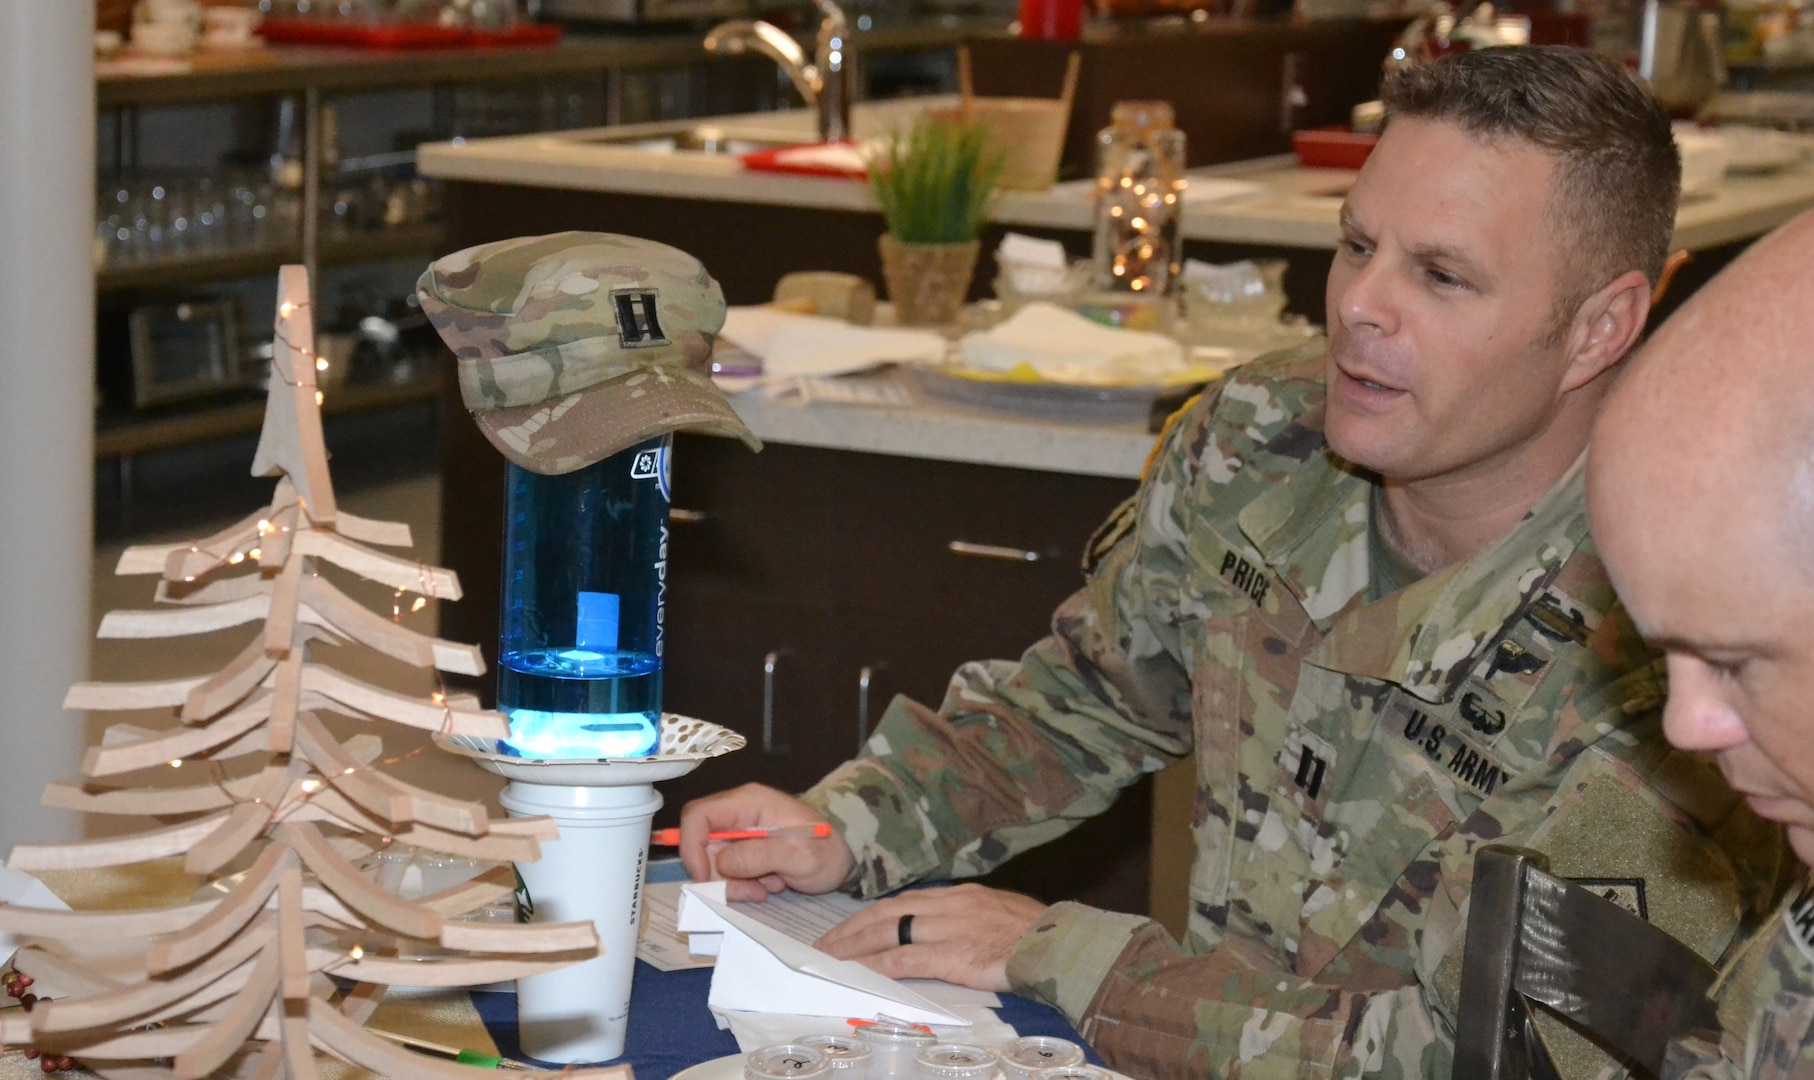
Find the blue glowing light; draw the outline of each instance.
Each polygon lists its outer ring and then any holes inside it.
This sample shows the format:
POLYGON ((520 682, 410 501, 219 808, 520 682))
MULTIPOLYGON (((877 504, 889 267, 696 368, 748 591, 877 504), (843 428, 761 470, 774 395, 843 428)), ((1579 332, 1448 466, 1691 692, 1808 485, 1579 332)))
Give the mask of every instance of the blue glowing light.
POLYGON ((608 714, 551 712, 526 709, 507 709, 511 731, 508 740, 499 742, 499 752, 512 756, 542 759, 586 759, 643 757, 653 753, 660 740, 654 715, 643 713, 608 714))

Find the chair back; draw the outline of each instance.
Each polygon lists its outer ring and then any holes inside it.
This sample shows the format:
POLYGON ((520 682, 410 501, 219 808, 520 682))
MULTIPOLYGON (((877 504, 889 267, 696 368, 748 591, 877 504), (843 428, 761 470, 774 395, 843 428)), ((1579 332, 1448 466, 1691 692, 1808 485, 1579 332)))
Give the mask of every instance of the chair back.
POLYGON ((1547 873, 1547 860, 1539 853, 1491 845, 1477 854, 1466 935, 1453 1074, 1454 1080, 1548 1080, 1558 1073, 1535 1027, 1535 1004, 1548 1007, 1654 1076, 1659 1073, 1667 1044, 1690 1033, 1718 1031, 1717 1015, 1708 995, 1718 972, 1698 954, 1657 927, 1583 887, 1547 873))

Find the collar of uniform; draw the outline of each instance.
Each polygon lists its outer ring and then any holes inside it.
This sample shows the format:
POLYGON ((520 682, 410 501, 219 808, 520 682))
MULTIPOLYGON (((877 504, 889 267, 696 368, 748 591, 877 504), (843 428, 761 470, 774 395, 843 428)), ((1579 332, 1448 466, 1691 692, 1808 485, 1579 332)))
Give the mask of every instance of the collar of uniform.
MULTIPOLYGON (((1319 630, 1328 631, 1331 619, 1367 588, 1366 538, 1370 483, 1325 448, 1275 477, 1238 513, 1237 524, 1284 585, 1294 593, 1319 630)), ((1321 435, 1323 410, 1320 405, 1296 421, 1299 426, 1321 435)))
MULTIPOLYGON (((1395 683, 1417 698, 1436 704, 1448 700, 1477 661, 1481 650, 1500 638, 1507 624, 1521 616, 1586 536, 1584 456, 1546 493, 1514 529, 1478 555, 1427 577, 1398 593, 1371 604, 1351 605, 1331 622, 1327 636, 1306 657, 1306 662, 1329 670, 1395 683)), ((1364 589, 1365 539, 1360 558, 1364 589)))

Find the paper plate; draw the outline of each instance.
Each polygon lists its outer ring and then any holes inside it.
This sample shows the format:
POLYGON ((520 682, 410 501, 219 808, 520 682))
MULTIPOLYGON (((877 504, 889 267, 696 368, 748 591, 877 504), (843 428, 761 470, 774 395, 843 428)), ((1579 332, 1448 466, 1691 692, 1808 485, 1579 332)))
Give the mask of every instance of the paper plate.
POLYGON ((701 762, 745 747, 745 736, 713 723, 672 714, 663 714, 657 753, 644 758, 532 758, 498 753, 497 740, 464 735, 436 738, 441 749, 469 758, 485 770, 514 780, 583 786, 659 782, 689 773, 701 762))
POLYGON ((1163 384, 1110 386, 994 378, 992 373, 909 365, 904 369, 917 391, 934 398, 996 410, 1109 421, 1144 421, 1155 399, 1163 393, 1202 385, 1220 373, 1206 367, 1200 376, 1163 384))

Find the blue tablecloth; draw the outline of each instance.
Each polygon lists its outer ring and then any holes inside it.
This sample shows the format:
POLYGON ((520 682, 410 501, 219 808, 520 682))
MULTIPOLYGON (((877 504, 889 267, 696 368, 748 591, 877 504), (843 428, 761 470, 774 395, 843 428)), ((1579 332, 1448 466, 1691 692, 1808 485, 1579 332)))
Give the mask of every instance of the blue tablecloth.
MULTIPOLYGON (((664 1080, 692 1065, 739 1052, 731 1032, 719 1029, 706 1004, 712 970, 707 968, 664 973, 638 960, 634 977, 625 1055, 618 1060, 633 1065, 637 1080, 664 1080)), ((1023 1035, 1049 1035, 1082 1042, 1076 1032, 1057 1010, 1013 995, 1002 995, 1001 1018, 1023 1035)), ((503 1056, 529 1061, 518 1044, 514 993, 474 992, 472 999, 503 1056)), ((1101 1065, 1100 1058, 1086 1048, 1091 1063, 1101 1065)))
MULTIPOLYGON (((712 968, 663 972, 639 960, 634 973, 625 1054, 616 1061, 633 1065, 637 1080, 664 1080, 693 1065, 739 1052, 731 1032, 719 1029, 707 1005, 712 968)), ((1047 1035, 1082 1043, 1080 1036, 1056 1009, 1005 993, 998 1016, 1022 1035, 1047 1035)), ((490 1034, 505 1057, 534 1062, 522 1052, 518 1038, 514 993, 474 992, 472 997, 490 1034)), ((647 867, 648 882, 685 880, 686 874, 676 857, 652 860, 647 867)), ((1089 1063, 1104 1064, 1092 1048, 1084 1046, 1089 1063)))

